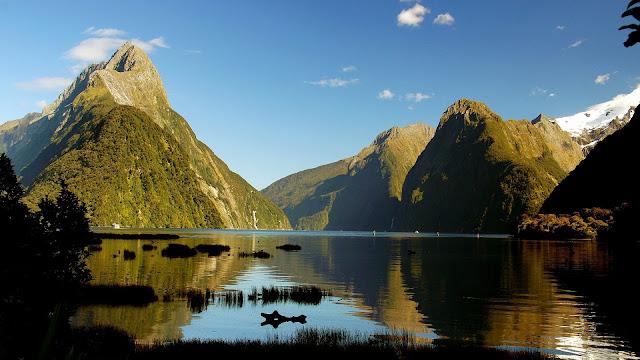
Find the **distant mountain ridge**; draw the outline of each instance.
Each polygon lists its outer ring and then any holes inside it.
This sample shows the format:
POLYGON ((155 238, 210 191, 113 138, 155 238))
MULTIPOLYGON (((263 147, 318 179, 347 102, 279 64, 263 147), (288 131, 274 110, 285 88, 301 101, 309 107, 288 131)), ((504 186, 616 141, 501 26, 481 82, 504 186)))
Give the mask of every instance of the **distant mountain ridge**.
POLYGON ((555 119, 549 117, 549 121, 557 123, 564 130, 570 133, 575 141, 581 145, 585 156, 590 152, 597 143, 609 135, 625 126, 630 120, 634 114, 637 106, 640 102, 640 84, 631 93, 618 95, 611 100, 591 106, 586 110, 570 116, 562 117, 555 119))
POLYGON ((416 158, 435 133, 433 128, 423 123, 419 123, 400 128, 394 127, 379 134, 371 144, 352 157, 329 164, 296 173, 279 180, 264 189, 263 193, 283 209, 296 229, 307 230, 388 230, 397 229, 396 216, 401 200, 404 178, 413 165, 416 158))
MULTIPOLYGON (((178 148, 167 143, 162 146, 174 149, 173 154, 180 158, 182 151, 190 169, 177 172, 185 174, 196 183, 197 193, 192 196, 196 199, 206 199, 215 213, 213 217, 221 220, 215 227, 286 229, 291 227, 283 211, 234 173, 205 145, 198 140, 186 121, 171 108, 159 74, 146 54, 128 41, 117 50, 109 61, 91 65, 84 70, 56 101, 45 108, 41 116, 29 116, 3 125, 0 129, 0 145, 12 159, 23 184, 27 186, 29 194, 39 193, 38 189, 46 188, 53 189, 58 178, 67 178, 72 190, 79 190, 87 176, 81 170, 88 169, 90 173, 101 172, 102 164, 88 161, 83 168, 72 171, 67 167, 56 172, 48 171, 60 165, 54 164, 76 150, 85 149, 89 143, 107 145, 100 137, 104 134, 99 131, 109 119, 103 117, 113 111, 119 111, 123 117, 142 118, 134 109, 142 111, 151 121, 149 126, 157 126, 177 141, 178 148), (96 118, 103 118, 99 125, 95 123, 96 118), (94 137, 88 136, 87 131, 94 131, 94 137)), ((181 163, 166 153, 170 158, 162 164, 162 159, 151 159, 146 164, 163 165, 157 167, 157 175, 148 180, 155 181, 160 177, 168 176, 175 169, 165 165, 181 163)), ((157 198, 152 200, 161 203, 169 203, 184 196, 168 191, 166 199, 157 198)), ((147 226, 167 226, 159 217, 156 223, 147 219, 139 220, 147 226)), ((81 199, 90 205, 100 202, 88 192, 81 199)), ((93 219, 93 225, 103 225, 112 223, 107 219, 98 217, 93 219)), ((128 182, 140 180, 144 176, 132 173, 130 177, 119 179, 128 182)), ((182 224, 175 218, 172 226, 204 226, 186 221, 182 224)), ((188 210, 179 206, 172 211, 180 213, 188 210)), ((135 128, 131 135, 144 135, 135 128)), ((151 199, 143 197, 137 200, 142 203, 151 199)), ((138 146, 156 146, 152 143, 146 145, 139 143, 138 146)), ((122 154, 121 159, 129 159, 128 155, 122 154)), ((176 184, 167 183, 169 190, 176 184)), ((112 218, 118 218, 117 214, 112 214, 112 218)), ((133 157, 137 163, 141 159, 133 157)), ((190 179, 184 184, 192 184, 190 179)), ((104 184, 111 187, 117 184, 104 184)), ((120 211, 127 212, 122 206, 120 211)))

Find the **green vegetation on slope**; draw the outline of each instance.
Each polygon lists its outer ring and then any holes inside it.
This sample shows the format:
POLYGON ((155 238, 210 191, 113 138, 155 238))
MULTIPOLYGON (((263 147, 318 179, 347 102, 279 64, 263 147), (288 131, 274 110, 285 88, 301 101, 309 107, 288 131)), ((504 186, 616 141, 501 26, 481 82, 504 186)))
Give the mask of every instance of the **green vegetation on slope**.
POLYGON ((510 232, 517 216, 524 214, 535 214, 553 188, 566 174, 553 157, 540 131, 528 121, 504 121, 484 104, 463 99, 451 106, 443 115, 435 136, 419 157, 414 167, 409 173, 403 189, 403 227, 407 230, 459 232, 510 232))
POLYGON ((33 165, 47 166, 37 177, 34 183, 29 189, 27 200, 31 205, 40 197, 57 192, 59 180, 65 180, 69 186, 90 209, 90 220, 92 225, 104 226, 116 222, 125 226, 148 227, 222 227, 223 223, 215 206, 201 190, 195 174, 189 165, 188 157, 173 136, 159 128, 146 113, 133 107, 115 104, 103 87, 86 89, 75 101, 70 120, 75 126, 68 127, 67 133, 44 150, 33 165))

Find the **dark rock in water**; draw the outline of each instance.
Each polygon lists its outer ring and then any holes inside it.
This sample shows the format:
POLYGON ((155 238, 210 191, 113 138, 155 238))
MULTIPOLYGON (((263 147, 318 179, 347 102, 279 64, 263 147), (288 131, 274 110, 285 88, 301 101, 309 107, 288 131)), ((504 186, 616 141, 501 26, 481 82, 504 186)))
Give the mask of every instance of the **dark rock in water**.
POLYGON ((301 250, 301 246, 297 245, 287 244, 279 246, 278 246, 275 248, 280 249, 287 251, 296 251, 301 250))
POLYGON ((156 249, 157 249, 157 247, 153 245, 149 244, 143 244, 142 246, 142 250, 145 251, 150 251, 156 249))
POLYGON ((195 256, 198 252, 196 250, 186 245, 180 244, 175 244, 173 243, 168 245, 165 249, 162 250, 161 255, 166 257, 173 258, 183 258, 195 256))

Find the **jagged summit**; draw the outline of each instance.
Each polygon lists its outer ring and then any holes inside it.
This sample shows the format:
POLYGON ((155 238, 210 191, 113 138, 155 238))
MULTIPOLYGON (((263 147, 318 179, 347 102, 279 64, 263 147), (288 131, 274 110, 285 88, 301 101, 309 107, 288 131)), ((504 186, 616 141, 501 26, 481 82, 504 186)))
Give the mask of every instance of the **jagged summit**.
POLYGON ((124 72, 138 70, 144 70, 148 67, 154 67, 146 53, 127 40, 115 53, 114 53, 106 66, 106 68, 120 72, 124 72))
POLYGON ((130 42, 125 42, 113 55, 103 69, 97 70, 90 75, 89 85, 96 85, 99 78, 119 105, 128 105, 140 108, 152 117, 154 121, 163 127, 166 125, 161 112, 170 106, 162 80, 155 67, 145 52, 130 42))
POLYGON ((534 125, 541 122, 545 121, 549 121, 554 122, 552 118, 550 118, 543 113, 542 113, 539 115, 531 121, 534 125))
POLYGON ((475 123, 488 117, 492 117, 501 119, 499 115, 496 114, 484 103, 463 98, 457 101, 446 109, 448 110, 443 113, 438 126, 438 130, 443 127, 443 125, 453 119, 458 119, 467 123, 475 123))

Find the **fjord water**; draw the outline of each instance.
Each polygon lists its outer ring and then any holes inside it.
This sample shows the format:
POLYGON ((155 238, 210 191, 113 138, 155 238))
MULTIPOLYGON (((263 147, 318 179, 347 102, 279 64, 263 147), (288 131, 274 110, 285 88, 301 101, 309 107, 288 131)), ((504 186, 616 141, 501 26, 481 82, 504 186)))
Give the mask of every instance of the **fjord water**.
MULTIPOLYGON (((94 252, 88 262, 96 284, 147 285, 153 287, 160 300, 145 306, 88 305, 80 307, 71 321, 74 326, 113 325, 134 335, 139 343, 179 339, 260 339, 287 338, 302 328, 349 330, 361 334, 387 334, 392 331, 409 331, 426 343, 436 339, 462 340, 512 349, 538 349, 565 357, 593 356, 598 357, 632 358, 636 356, 624 332, 616 331, 615 320, 580 284, 610 273, 616 265, 614 251, 606 244, 589 241, 565 242, 537 241, 518 241, 502 236, 439 234, 337 232, 257 231, 162 229, 163 233, 180 234, 180 240, 153 240, 154 251, 142 251, 142 245, 151 244, 152 240, 130 240, 104 239, 101 251, 94 252), (247 296, 255 287, 259 292, 263 286, 291 287, 297 285, 311 285, 331 292, 318 304, 250 301, 247 296), (195 257, 173 259, 161 256, 161 252, 169 243, 229 245, 231 250, 216 257, 199 252, 195 257), (186 289, 208 289, 217 295, 205 308, 191 309, 185 299, 162 300, 164 295, 173 294, 186 289), (307 323, 284 322, 276 328, 263 322, 262 313, 270 313, 276 310, 284 316, 307 315, 307 323), (243 258, 239 253, 261 251, 271 254, 270 258, 243 258), (225 301, 223 295, 242 291, 242 303, 225 301), (301 245, 300 251, 286 251, 275 248, 285 244, 301 245), (137 257, 126 261, 121 254, 125 250, 135 251, 137 257)), ((161 231, 137 229, 146 232, 161 231)))

